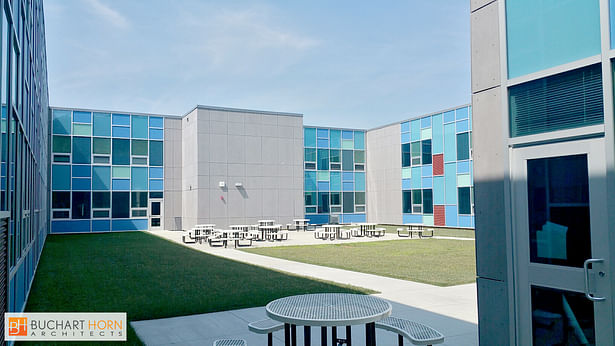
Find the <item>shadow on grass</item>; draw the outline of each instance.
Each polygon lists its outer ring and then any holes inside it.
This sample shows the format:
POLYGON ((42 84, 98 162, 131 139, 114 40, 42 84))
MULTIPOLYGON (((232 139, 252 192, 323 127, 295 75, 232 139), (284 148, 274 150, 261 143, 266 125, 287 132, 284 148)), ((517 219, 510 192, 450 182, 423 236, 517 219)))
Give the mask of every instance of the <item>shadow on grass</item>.
MULTIPOLYGON (((229 310, 266 305, 270 301, 289 295, 326 292, 370 293, 366 290, 295 276, 202 253, 142 232, 66 235, 50 235, 47 239, 28 301, 26 312, 127 312, 128 321, 153 319, 229 310)), ((127 338, 129 344, 141 344, 131 327, 127 338)), ((81 342, 74 345, 85 345, 81 342)))

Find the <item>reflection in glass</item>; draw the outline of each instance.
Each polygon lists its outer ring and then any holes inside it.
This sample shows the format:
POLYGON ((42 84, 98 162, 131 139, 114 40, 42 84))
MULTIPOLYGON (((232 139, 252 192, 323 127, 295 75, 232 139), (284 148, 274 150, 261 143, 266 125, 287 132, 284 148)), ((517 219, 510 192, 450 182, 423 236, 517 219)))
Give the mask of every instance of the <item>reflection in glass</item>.
POLYGON ((591 258, 589 198, 587 156, 583 155, 527 160, 528 208, 530 244, 530 258, 532 262, 581 267, 585 259, 591 258))

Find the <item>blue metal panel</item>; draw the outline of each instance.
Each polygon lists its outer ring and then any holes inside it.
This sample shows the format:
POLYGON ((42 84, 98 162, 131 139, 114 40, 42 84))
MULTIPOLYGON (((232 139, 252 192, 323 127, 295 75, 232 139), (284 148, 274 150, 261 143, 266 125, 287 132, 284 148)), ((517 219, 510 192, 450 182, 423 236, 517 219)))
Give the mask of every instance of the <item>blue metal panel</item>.
POLYGON ((111 166, 94 166, 92 170, 93 170, 92 187, 93 190, 111 190, 111 166))
POLYGON ((148 230, 148 219, 113 219, 111 227, 112 231, 131 231, 144 230, 148 230))
POLYGON ((406 132, 401 134, 401 144, 410 143, 410 133, 406 132))
POLYGON ((86 232, 90 232, 90 220, 67 220, 63 221, 51 221, 51 233, 73 233, 86 232))
POLYGON ((82 123, 92 123, 92 113, 90 112, 77 111, 73 111, 73 122, 82 123))
POLYGON ((467 119, 469 114, 468 113, 468 107, 464 107, 456 110, 456 120, 460 120, 467 119))
POLYGON ((469 124, 468 120, 464 120, 462 121, 458 121, 456 124, 456 132, 458 133, 467 132, 469 129, 469 124))
POLYGON ((421 129, 426 128, 432 127, 431 126, 431 117, 429 116, 427 116, 420 119, 421 121, 421 129))
POLYGON ((304 128, 304 146, 307 147, 316 147, 316 129, 314 128, 304 128))
POLYGON ((459 218, 459 227, 472 227, 472 216, 468 215, 460 215, 459 218))
POLYGON ((421 176, 424 177, 431 177, 433 174, 433 169, 432 165, 425 165, 421 166, 421 176))
POLYGON ((316 183, 317 179, 317 175, 315 171, 305 171, 304 174, 304 190, 307 191, 317 191, 317 185, 316 183))
POLYGON ((445 188, 446 204, 457 204, 457 180, 456 167, 456 163, 449 163, 445 165, 445 188))
POLYGON ((470 169, 470 162, 468 161, 458 161, 457 164, 457 172, 458 174, 462 174, 469 173, 470 169))
POLYGON ((342 175, 342 180, 346 182, 350 182, 354 181, 354 174, 351 172, 343 172, 342 175))
POLYGON ((320 181, 317 183, 318 187, 318 191, 321 192, 325 192, 329 191, 329 182, 324 181, 320 181))
POLYGON ((420 128, 420 119, 415 119, 410 122, 411 130, 411 140, 414 141, 420 140, 421 136, 420 135, 421 126, 420 128))
POLYGON ((422 214, 403 214, 403 223, 406 224, 421 224, 423 223, 423 219, 422 214))
POLYGON ((149 170, 149 177, 152 178, 164 178, 163 173, 163 168, 161 167, 150 167, 149 170))
POLYGON ((456 138, 455 123, 444 124, 444 162, 456 161, 457 157, 456 138))
POLYGON ((355 175, 355 191, 365 191, 366 187, 365 186, 365 173, 363 172, 356 172, 355 175))
POLYGON ((342 130, 342 139, 346 139, 351 140, 353 139, 353 131, 342 130))
POLYGON ((149 139, 152 140, 163 140, 164 130, 160 129, 149 128, 149 139))
POLYGON ((73 178, 72 181, 72 189, 75 190, 84 191, 91 190, 91 179, 89 178, 73 178))
POLYGON ((440 205, 445 204, 445 182, 444 177, 440 176, 438 176, 433 178, 433 203, 436 205, 440 205))
POLYGON ((412 183, 412 179, 402 179, 402 190, 409 190, 412 188, 411 181, 412 183))
POLYGON ((427 189, 432 188, 433 183, 433 179, 430 177, 423 177, 422 180, 422 188, 427 189))
POLYGON ((113 137, 122 138, 130 138, 130 129, 129 127, 119 126, 113 126, 112 129, 112 135, 113 137))
POLYGON ((455 121, 455 111, 449 111, 444 113, 444 123, 449 123, 455 121))
POLYGON ((457 215, 457 206, 452 206, 449 205, 445 206, 445 220, 446 226, 450 226, 454 227, 458 226, 457 215))
POLYGON ((328 139, 329 137, 329 130, 327 129, 318 128, 317 131, 317 138, 321 138, 328 139))
POLYGON ((127 114, 112 114, 112 125, 123 125, 130 126, 130 116, 127 114))
POLYGON ((110 231, 111 227, 111 223, 110 220, 92 220, 92 231, 97 232, 101 232, 110 231))
POLYGON ((112 190, 129 191, 130 189, 130 179, 112 179, 112 190))
POLYGON ((347 192, 354 191, 354 183, 352 182, 344 182, 342 183, 343 191, 347 192))
POLYGON ((53 164, 52 167, 52 190, 71 190, 71 165, 57 165, 53 164))
POLYGON ((415 189, 420 189, 421 187, 421 167, 419 166, 417 167, 412 167, 411 169, 412 175, 411 173, 412 179, 412 188, 415 189))
POLYGON ((443 153, 444 148, 443 143, 443 117, 441 113, 436 115, 432 116, 432 154, 439 154, 443 153))
POLYGON ((91 177, 91 166, 89 165, 73 165, 72 168, 72 177, 83 177, 87 178, 91 177))
POLYGON ((163 180, 161 179, 150 179, 149 183, 149 187, 150 191, 162 191, 163 189, 163 180))
POLYGON ((355 131, 354 134, 354 149, 360 150, 364 150, 365 148, 365 133, 360 131, 355 131))
POLYGON ((152 127, 163 128, 164 126, 164 119, 161 117, 149 117, 149 126, 152 127))
POLYGON ((330 187, 331 191, 341 191, 341 176, 340 172, 335 172, 331 171, 330 174, 330 187))
POLYGON ((410 123, 408 122, 405 122, 401 123, 401 132, 410 132, 410 123))
POLYGON ((341 148, 341 131, 339 130, 330 130, 330 148, 337 149, 341 148))
POLYGON ((317 143, 318 148, 327 148, 329 147, 329 143, 328 139, 318 138, 317 143))
POLYGON ((305 215, 305 219, 308 219, 310 224, 320 225, 329 223, 329 214, 308 214, 310 215, 305 215))

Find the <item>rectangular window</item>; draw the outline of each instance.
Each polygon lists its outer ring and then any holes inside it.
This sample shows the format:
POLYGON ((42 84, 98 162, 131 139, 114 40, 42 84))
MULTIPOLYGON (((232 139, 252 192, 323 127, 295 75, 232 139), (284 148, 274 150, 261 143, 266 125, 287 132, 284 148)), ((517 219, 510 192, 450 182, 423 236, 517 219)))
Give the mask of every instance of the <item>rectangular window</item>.
POLYGON ((59 211, 53 211, 53 218, 56 219, 68 219, 70 215, 69 211, 57 210, 59 211))
POLYGON ((407 190, 409 191, 402 191, 402 213, 412 213, 412 191, 407 190))
POLYGON ((150 166, 162 166, 163 164, 163 142, 161 141, 150 141, 149 146, 149 154, 150 166))
POLYGON ((83 192, 72 192, 72 219, 90 219, 90 192, 83 192))
POLYGON ((305 165, 305 169, 311 170, 315 170, 316 168, 316 163, 312 163, 306 162, 305 165))
POLYGON ((131 134, 132 138, 140 138, 147 139, 148 133, 148 120, 149 120, 147 116, 142 116, 132 115, 131 134))
POLYGON ((112 139, 112 165, 130 165, 130 139, 112 139))
POLYGON ((340 206, 341 204, 341 194, 338 192, 332 192, 331 194, 330 192, 331 201, 331 205, 340 206))
POLYGON ((402 159, 402 167, 407 167, 411 166, 411 158, 410 143, 406 143, 401 145, 402 159))
POLYGON ((422 152, 422 163, 423 165, 427 165, 432 163, 432 147, 431 140, 424 140, 421 142, 422 152))
POLYGON ((318 170, 328 170, 329 168, 329 150, 327 149, 318 149, 318 167, 317 165, 318 170))
POLYGON ((421 142, 417 141, 418 142, 412 142, 411 145, 411 151, 412 163, 411 161, 412 166, 420 165, 421 163, 421 142))
POLYGON ((89 164, 91 163, 91 137, 73 137, 73 154, 72 158, 74 163, 89 164))
POLYGON ((317 193, 315 192, 305 192, 305 205, 308 206, 316 206, 317 204, 317 193))
POLYGON ((316 147, 316 129, 314 128, 304 128, 304 146, 307 147, 316 147))
POLYGON ((159 199, 163 198, 163 192, 150 192, 150 199, 159 199))
POLYGON ((423 189, 423 213, 426 214, 433 214, 433 200, 432 189, 423 189))
POLYGON ((60 136, 54 135, 53 138, 53 152, 56 153, 71 153, 71 137, 69 136, 60 136))
POLYGON ((132 217, 146 217, 147 215, 147 210, 145 209, 140 209, 142 210, 136 209, 138 210, 132 210, 132 217))
POLYGON ((462 214, 467 215, 471 214, 471 200, 470 187, 461 187, 459 188, 458 189, 458 212, 461 216, 462 214))
POLYGON ((362 150, 355 150, 354 153, 354 159, 355 163, 365 163, 365 152, 362 150))
POLYGON ((132 155, 145 156, 149 155, 148 154, 148 141, 146 140, 132 140, 132 155))
POLYGON ((109 156, 94 156, 93 161, 94 164, 108 164, 110 163, 110 159, 109 156))
POLYGON ((107 155, 111 153, 111 142, 110 138, 99 138, 95 137, 94 139, 93 137, 93 153, 96 154, 107 154, 107 155))
POLYGON ((339 149, 330 149, 330 162, 333 163, 339 163, 341 162, 340 151, 339 149))
POLYGON ((131 167, 131 190, 148 190, 148 167, 131 167))
POLYGON ((329 193, 325 192, 319 192, 318 195, 318 213, 329 213, 329 193))
POLYGON ((364 205, 365 203, 365 192, 355 192, 355 204, 360 205, 364 205))
POLYGON ((458 161, 462 160, 466 160, 470 158, 469 151, 469 134, 470 133, 467 132, 463 133, 457 134, 457 159, 458 161))
POLYGON ((354 205, 354 192, 343 192, 343 213, 354 213, 355 208, 354 205))
POLYGON ((109 216, 109 211, 107 210, 94 210, 93 213, 93 218, 108 218, 109 216))
POLYGON ((111 136, 111 115, 108 113, 98 113, 94 112, 93 115, 93 136, 103 136, 107 137, 111 136))
POLYGON ((92 207, 95 208, 110 208, 110 192, 93 192, 92 195, 92 207))
POLYGON ((316 162, 316 149, 312 148, 305 148, 304 151, 304 158, 305 162, 316 162))
POLYGON ((423 201, 422 194, 422 190, 412 190, 412 213, 417 214, 421 214, 422 212, 422 207, 423 201))
POLYGON ((353 150, 342 150, 342 170, 347 171, 353 171, 354 169, 354 157, 353 150))
POLYGON ((57 209, 70 209, 70 192, 66 191, 54 191, 52 195, 52 208, 57 209))
MULTIPOLYGON (((71 112, 68 110, 61 110, 55 109, 52 111, 53 117, 53 134, 62 134, 71 135, 71 112)), ((3 38, 4 40, 4 35, 3 38)))
POLYGON ((112 218, 129 218, 130 210, 129 206, 130 204, 130 192, 112 192, 112 218))
POLYGON ((131 207, 134 208, 146 208, 148 205, 148 192, 132 192, 132 198, 131 207))

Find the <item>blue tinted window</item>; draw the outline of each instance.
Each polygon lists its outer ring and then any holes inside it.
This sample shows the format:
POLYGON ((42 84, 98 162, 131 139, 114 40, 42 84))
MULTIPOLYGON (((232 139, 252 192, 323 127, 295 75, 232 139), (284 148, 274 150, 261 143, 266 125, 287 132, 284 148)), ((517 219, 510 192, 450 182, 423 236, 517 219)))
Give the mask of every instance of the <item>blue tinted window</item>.
POLYGON ((130 179, 112 179, 112 189, 115 190, 130 190, 130 179))
POLYGON ((341 173, 339 172, 330 172, 330 187, 331 191, 341 191, 341 173))
POLYGON ((431 117, 429 116, 425 117, 424 116, 421 120, 421 128, 427 128, 431 127, 431 117))
POLYGON ((53 134, 71 134, 71 112, 67 110, 58 110, 54 109, 52 113, 53 113, 53 134))
POLYGON ((410 132, 410 123, 408 122, 405 122, 401 123, 401 132, 410 132))
POLYGON ((149 169, 149 174, 150 178, 163 178, 163 168, 161 167, 152 167, 150 168, 149 169))
POLYGON ((304 185, 305 191, 317 191, 317 187, 316 180, 317 179, 316 175, 317 175, 315 171, 305 171, 304 174, 304 185))
POLYGON ((316 129, 314 128, 304 128, 304 146, 307 147, 316 147, 316 129))
POLYGON ((92 117, 91 119, 92 114, 91 112, 75 111, 73 111, 73 120, 74 122, 83 123, 91 123, 92 121, 92 117))
POLYGON ((360 172, 356 172, 358 173, 355 173, 355 190, 358 191, 365 191, 365 173, 360 172))
POLYGON ((130 202, 129 204, 130 196, 130 192, 112 192, 112 218, 129 218, 130 210, 130 202))
POLYGON ((132 167, 131 176, 131 190, 148 190, 148 168, 144 167, 132 167))
POLYGON ((137 116, 133 115, 132 118, 131 133, 132 131, 131 136, 132 138, 136 138, 147 139, 148 133, 148 117, 146 116, 137 116))
POLYGON ((52 165, 52 190, 70 190, 71 186, 71 165, 52 165))
POLYGON ((411 129, 411 141, 421 140, 420 139, 420 134, 421 130, 420 125, 420 120, 418 119, 414 120, 413 119, 410 123, 411 129))
POLYGON ((342 185, 342 190, 345 191, 354 191, 354 183, 352 182, 343 182, 342 185))
POLYGON ((343 172, 342 175, 342 180, 344 181, 348 181, 352 182, 354 179, 354 174, 351 172, 343 172))
POLYGON ((119 126, 113 126, 112 129, 112 133, 113 137, 126 138, 130 138, 130 129, 129 127, 119 126))
POLYGON ((89 165, 73 165, 72 168, 72 176, 75 177, 91 177, 91 166, 89 165))
POLYGON ((351 140, 353 139, 353 131, 348 131, 344 130, 343 132, 342 130, 342 139, 346 139, 351 140))
POLYGON ((93 166, 92 171, 92 190, 111 190, 111 167, 107 166, 93 166))
POLYGON ((328 139, 329 137, 329 130, 327 129, 317 129, 317 137, 319 138, 323 138, 328 139))
POLYGON ((72 158, 74 163, 89 164, 91 163, 91 137, 81 137, 73 136, 73 154, 72 158))
POLYGON ((150 166, 162 166, 163 164, 163 142, 161 141, 150 141, 149 150, 149 156, 150 166))
POLYGON ((150 179, 150 184, 149 186, 151 191, 162 191, 163 189, 163 180, 161 179, 150 179))
POLYGON ((456 110, 456 120, 460 120, 467 119, 468 117, 468 108, 466 107, 462 108, 460 108, 456 110))
POLYGON ((130 139, 112 139, 112 165, 130 165, 130 139))
POLYGON ((599 54, 601 50, 600 41, 600 9, 598 0, 518 0, 514 1, 506 1, 507 49, 508 55, 508 69, 509 79, 599 54))
POLYGON ((149 131, 149 138, 152 139, 159 140, 163 140, 163 131, 165 130, 160 129, 156 129, 150 128, 149 131))
POLYGON ((456 132, 458 133, 463 132, 467 132, 469 129, 469 125, 468 120, 464 120, 462 121, 458 121, 456 124, 456 132))
POLYGON ((108 113, 93 113, 93 136, 103 136, 107 137, 111 135, 111 115, 108 113))
POLYGON ((164 121, 162 117, 149 117, 149 125, 150 127, 163 128, 164 121))
POLYGON ((329 150, 327 149, 318 149, 318 162, 317 160, 318 167, 317 165, 318 170, 329 170, 329 150))
POLYGON ((328 139, 318 138, 317 143, 318 148, 328 148, 329 146, 329 144, 328 139))
POLYGON ((121 125, 130 126, 130 116, 127 114, 112 114, 112 124, 115 125, 121 125))
POLYGON ((72 192, 72 219, 90 219, 90 192, 72 192))
POLYGON ((455 111, 449 111, 444 113, 444 123, 447 123, 455 121, 456 115, 455 116, 455 111))
POLYGON ((87 178, 73 178, 72 181, 72 189, 75 190, 91 190, 91 179, 87 178))
POLYGON ((361 150, 365 149, 365 136, 364 132, 357 132, 357 130, 354 134, 354 149, 358 149, 361 150))
POLYGON ((339 130, 330 130, 330 148, 338 149, 341 148, 341 131, 339 130))

